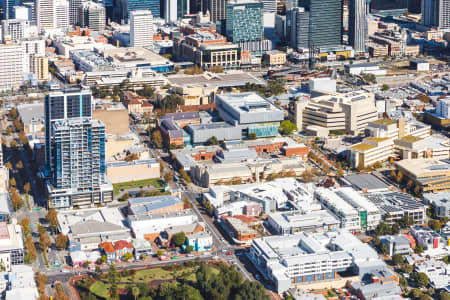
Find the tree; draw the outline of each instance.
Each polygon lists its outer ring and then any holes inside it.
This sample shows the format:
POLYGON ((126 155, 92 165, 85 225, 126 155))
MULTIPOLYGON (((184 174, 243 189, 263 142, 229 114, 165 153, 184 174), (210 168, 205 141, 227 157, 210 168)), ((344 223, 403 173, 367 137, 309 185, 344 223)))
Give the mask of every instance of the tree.
POLYGON ((135 300, 136 300, 136 299, 139 295, 140 290, 139 289, 138 287, 134 286, 133 288, 132 286, 132 290, 131 292, 134 297, 135 300))
POLYGON ((24 186, 23 188, 26 194, 30 194, 29 193, 31 189, 31 186, 29 182, 27 182, 24 186))
POLYGON ((389 251, 389 250, 386 244, 382 243, 380 247, 380 249, 383 254, 387 254, 389 251))
POLYGON ((59 233, 56 238, 55 243, 56 247, 62 249, 67 249, 68 237, 62 233, 59 233))
POLYGON ((57 214, 56 210, 53 208, 51 208, 48 212, 46 216, 46 220, 47 220, 54 231, 56 231, 57 228, 59 223, 58 224, 57 214))
POLYGON ((184 207, 184 209, 192 208, 193 206, 191 202, 188 197, 185 197, 183 201, 184 207))
POLYGON ((302 175, 301 176, 303 181, 306 182, 311 182, 312 180, 312 173, 310 171, 306 170, 302 173, 302 175))
POLYGON ((29 236, 31 234, 30 223, 29 219, 27 218, 22 218, 20 222, 18 224, 21 226, 24 233, 25 237, 29 236))
POLYGON ((163 251, 159 250, 158 250, 156 254, 158 256, 156 257, 161 257, 163 255, 163 251))
POLYGON ((345 173, 345 172, 342 168, 338 168, 336 172, 336 177, 339 178, 343 177, 345 173))
POLYGON ((450 256, 445 256, 443 259, 443 260, 446 264, 450 264, 450 256))
POLYGON ((256 140, 257 136, 256 137, 256 133, 252 132, 248 134, 248 139, 251 140, 256 140))
POLYGON ((399 284, 401 288, 405 290, 408 286, 408 282, 406 278, 402 277, 400 277, 399 280, 399 284))
POLYGON ((396 178, 396 182, 400 184, 401 183, 403 179, 403 175, 401 171, 398 171, 396 178))
POLYGON ((18 161, 16 164, 16 169, 22 169, 24 167, 22 161, 18 161))
POLYGON ((36 260, 37 256, 36 248, 35 247, 34 242, 31 236, 29 235, 26 240, 25 242, 26 254, 25 259, 24 259, 26 263, 30 263, 36 260))
POLYGON ((11 202, 13 207, 15 211, 17 211, 23 207, 24 203, 23 199, 22 198, 16 190, 14 190, 11 194, 11 202))
POLYGON ((38 272, 36 274, 36 280, 37 286, 39 293, 39 294, 43 294, 45 291, 47 280, 47 278, 45 274, 38 272))
POLYGON ((398 234, 400 231, 400 225, 398 223, 394 223, 392 227, 392 234, 398 234))
POLYGON ((16 181, 14 177, 9 180, 9 185, 13 187, 17 186, 16 185, 16 181))
POLYGON ((133 254, 129 252, 127 252, 126 254, 125 252, 124 258, 126 261, 131 260, 129 259, 133 258, 133 254))
POLYGON ((40 249, 44 252, 46 252, 49 246, 50 247, 52 244, 50 238, 47 233, 43 233, 45 234, 40 234, 39 245, 40 249))
POLYGON ((5 165, 8 169, 9 170, 13 169, 12 168, 12 164, 10 162, 6 162, 5 165))
POLYGON ((207 145, 218 145, 219 143, 218 139, 214 136, 213 136, 209 138, 206 142, 207 145))
POLYGON ((182 167, 181 169, 180 167, 179 172, 182 177, 187 183, 191 183, 191 179, 189 175, 187 173, 182 167))
POLYGON ((437 220, 431 219, 430 221, 429 219, 428 225, 429 227, 438 232, 439 232, 439 231, 443 225, 439 220, 437 220))
POLYGON ((390 174, 390 178, 393 180, 396 180, 396 174, 395 170, 392 170, 390 174))
POLYGON ((187 245, 185 249, 185 252, 189 254, 190 253, 194 251, 194 247, 190 245, 187 245))
POLYGON ((443 291, 438 295, 438 299, 441 300, 450 300, 450 294, 447 292, 443 291))
POLYGON ((398 254, 393 254, 392 259, 393 263, 397 265, 401 265, 399 264, 403 263, 404 259, 402 255, 398 254))
POLYGON ((164 181, 167 183, 171 182, 173 179, 173 174, 170 172, 166 172, 163 177, 164 177, 164 181))
POLYGON ((162 141, 161 131, 159 130, 155 130, 152 132, 152 136, 151 139, 154 144, 157 148, 162 148, 162 144, 163 140, 162 141))
POLYGON ((11 140, 10 143, 10 147, 12 148, 16 148, 17 146, 17 142, 15 140, 11 140))
POLYGON ((385 91, 389 90, 390 89, 389 85, 385 84, 382 85, 382 90, 385 91))
POLYGON ((280 134, 285 135, 290 135, 295 131, 297 131, 297 125, 292 122, 288 120, 286 120, 282 122, 279 128, 279 130, 280 134))
POLYGON ((416 281, 420 288, 421 287, 425 287, 427 286, 429 282, 429 278, 428 277, 425 273, 421 272, 419 273, 418 273, 416 281))
POLYGON ((184 244, 186 240, 186 236, 184 232, 180 232, 175 234, 172 236, 172 243, 177 247, 179 247, 184 244))

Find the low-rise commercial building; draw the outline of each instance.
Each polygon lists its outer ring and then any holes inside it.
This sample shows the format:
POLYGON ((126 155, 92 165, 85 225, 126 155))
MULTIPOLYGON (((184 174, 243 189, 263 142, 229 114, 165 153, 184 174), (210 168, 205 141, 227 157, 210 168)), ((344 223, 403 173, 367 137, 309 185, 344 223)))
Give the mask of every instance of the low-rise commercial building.
POLYGON ((105 241, 112 242, 120 240, 131 240, 130 228, 125 227, 125 218, 117 207, 104 207, 102 208, 94 208, 64 211, 60 211, 58 215, 59 231, 69 237, 69 251, 84 251, 98 249, 100 244, 105 241))
POLYGON ((442 192, 438 193, 427 193, 423 194, 423 198, 424 202, 431 205, 433 209, 434 213, 434 215, 440 218, 450 218, 450 192, 442 192))
POLYGON ((270 65, 268 66, 280 65, 284 65, 286 62, 286 53, 278 50, 274 50, 270 51, 267 51, 264 55, 263 59, 265 64, 270 65))
POLYGON ((388 255, 391 256, 395 254, 406 255, 410 254, 412 251, 409 239, 402 235, 394 235, 390 236, 384 236, 380 237, 380 239, 381 243, 386 244, 386 245, 388 249, 388 255))
POLYGON ((389 191, 384 192, 379 192, 367 193, 363 195, 382 211, 383 215, 389 214, 389 218, 387 218, 383 221, 391 225, 406 216, 411 217, 416 225, 424 224, 426 221, 426 206, 409 195, 405 193, 389 191))
POLYGON ((429 279, 430 285, 432 287, 435 289, 447 289, 450 284, 450 266, 444 262, 439 260, 428 260, 430 261, 425 261, 418 263, 414 265, 416 273, 417 272, 426 274, 429 279))
POLYGON ((318 188, 315 192, 315 197, 340 220, 341 227, 351 231, 372 230, 378 225, 382 218, 382 212, 370 201, 362 194, 358 193, 352 187, 343 187, 345 188, 334 189, 334 190, 323 188, 318 188))
POLYGON ((200 252, 207 251, 211 250, 213 247, 213 241, 212 237, 209 233, 202 231, 198 232, 195 232, 187 235, 186 238, 186 246, 192 246, 194 251, 200 252))
POLYGON ((333 231, 340 227, 340 222, 336 217, 326 210, 319 210, 306 213, 299 211, 284 212, 272 213, 268 215, 267 222, 268 226, 274 233, 279 235, 294 234, 298 232, 320 232, 318 233, 333 231))
POLYGON ((145 197, 133 198, 128 200, 128 213, 133 215, 150 214, 156 214, 176 212, 180 212, 184 209, 184 205, 182 201, 178 197, 171 195, 165 195, 163 196, 145 197))
POLYGON ((386 75, 387 71, 384 69, 380 69, 378 65, 375 63, 365 63, 361 64, 353 64, 345 65, 345 70, 348 74, 353 75, 369 74, 378 75, 386 75))
POLYGON ((450 191, 450 161, 448 160, 428 159, 423 158, 419 159, 405 159, 395 163, 396 167, 407 179, 412 180, 415 185, 418 185, 423 192, 441 192, 450 191))
POLYGON ((0 255, 3 260, 9 260, 11 265, 19 265, 24 263, 24 247, 23 243, 22 230, 20 226, 16 224, 8 224, 5 222, 0 222, 0 255))
POLYGON ((443 238, 435 231, 428 227, 420 226, 412 226, 411 229, 411 233, 416 240, 418 245, 422 246, 425 249, 437 249, 445 245, 443 238))
POLYGON ((146 239, 150 241, 154 241, 156 237, 158 237, 162 231, 174 226, 183 226, 196 223, 198 220, 197 215, 190 209, 179 212, 171 212, 155 214, 148 214, 130 215, 127 217, 127 221, 133 233, 135 238, 142 239, 146 239))
POLYGON ((350 271, 362 276, 371 270, 385 266, 374 249, 363 243, 356 237, 347 231, 343 230, 318 234, 298 233, 294 235, 280 236, 271 236, 253 240, 249 253, 249 257, 252 262, 266 278, 273 282, 278 293, 282 293, 293 286, 326 280, 332 280, 338 277, 338 272, 345 271, 350 271))
POLYGON ((229 229, 232 238, 237 244, 246 243, 247 243, 257 237, 257 232, 240 219, 235 217, 225 217, 227 218, 223 218, 225 226, 229 229))
POLYGON ((151 159, 153 160, 136 160, 128 162, 126 161, 120 161, 110 162, 106 163, 106 174, 108 178, 112 184, 124 182, 137 181, 149 179, 160 178, 160 165, 157 160, 151 159))

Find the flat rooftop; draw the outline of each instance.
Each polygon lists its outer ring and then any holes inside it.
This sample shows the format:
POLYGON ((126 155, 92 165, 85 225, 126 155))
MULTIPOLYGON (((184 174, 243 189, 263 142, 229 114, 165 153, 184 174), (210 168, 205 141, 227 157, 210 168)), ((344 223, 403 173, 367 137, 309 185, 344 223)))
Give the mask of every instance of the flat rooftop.
POLYGON ((170 195, 163 195, 165 196, 145 197, 133 198, 128 200, 130 212, 134 215, 151 213, 153 211, 179 204, 182 201, 178 197, 170 195))
POLYGON ((420 209, 425 211, 425 205, 420 202, 416 200, 408 194, 395 191, 388 191, 386 192, 382 192, 366 193, 365 196, 378 207, 378 208, 387 213, 397 212, 420 209))
POLYGON ((423 175, 432 176, 432 174, 439 174, 446 173, 450 175, 450 160, 428 159, 406 159, 396 162, 397 166, 406 170, 407 170, 411 173, 416 177, 420 177, 423 175))
POLYGON ((240 71, 228 71, 221 74, 208 72, 198 75, 174 75, 167 78, 171 85, 177 85, 182 87, 195 85, 209 87, 216 87, 220 88, 227 87, 236 87, 243 86, 247 83, 259 84, 260 85, 266 85, 265 81, 254 76, 252 74, 240 71))
POLYGON ((386 189, 387 191, 388 185, 382 181, 377 177, 371 174, 354 174, 356 175, 352 175, 346 176, 345 175, 344 180, 350 183, 352 186, 361 191, 365 190, 366 191, 381 190, 386 189))

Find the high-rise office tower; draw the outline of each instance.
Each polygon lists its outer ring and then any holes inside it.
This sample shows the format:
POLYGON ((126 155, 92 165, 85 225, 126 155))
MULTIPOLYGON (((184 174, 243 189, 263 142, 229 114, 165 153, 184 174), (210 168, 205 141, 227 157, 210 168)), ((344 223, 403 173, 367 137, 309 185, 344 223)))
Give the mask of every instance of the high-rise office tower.
POLYGON ((127 0, 128 14, 128 18, 131 11, 142 10, 150 10, 154 18, 159 18, 160 16, 160 1, 158 0, 127 0))
POLYGON ((84 2, 79 8, 79 22, 80 26, 87 27, 94 31, 103 31, 105 27, 106 23, 106 12, 105 8, 102 4, 93 2, 84 2))
POLYGON ((408 11, 409 13, 420 14, 421 12, 421 0, 408 0, 408 11))
POLYGON ((368 38, 367 10, 366 0, 349 0, 349 43, 354 49, 358 53, 365 52, 366 48, 366 42, 368 38))
POLYGON ((450 29, 450 0, 422 0, 421 4, 422 14, 422 21, 424 25, 431 27, 436 27, 440 29, 450 29))
POLYGON ((108 182, 106 177, 105 156, 105 125, 100 121, 91 119, 91 92, 78 89, 69 89, 62 92, 54 92, 45 96, 46 146, 46 163, 49 174, 47 188, 49 199, 49 207, 58 208, 65 208, 75 206, 90 205, 112 201, 112 186, 108 182))
POLYGON ((172 23, 176 21, 177 19, 177 0, 164 0, 164 18, 166 23, 172 23))
POLYGON ((36 14, 37 24, 38 28, 43 29, 50 29, 54 28, 55 18, 55 12, 54 1, 52 0, 36 0, 36 14))
POLYGON ((287 26, 286 31, 286 35, 291 47, 295 49, 309 48, 309 12, 305 11, 304 7, 298 7, 288 11, 286 17, 287 26))
POLYGON ((184 18, 185 15, 190 13, 190 5, 189 0, 177 0, 177 18, 180 19, 184 18))
POLYGON ((342 45, 342 0, 299 0, 299 7, 304 7, 307 12, 309 12, 310 22, 310 30, 309 32, 310 38, 315 47, 342 45))
POLYGON ((148 10, 138 10, 130 12, 130 45, 133 47, 139 47, 137 46, 146 47, 153 47, 153 18, 152 13, 148 10))
POLYGON ((85 0, 69 0, 69 21, 70 25, 78 25, 79 23, 79 8, 84 1, 85 0))
POLYGON ((259 41, 263 40, 264 36, 263 13, 263 3, 255 1, 248 1, 227 1, 226 8, 225 32, 228 39, 234 43, 254 41, 259 41))
POLYGON ((204 9, 204 13, 207 9, 210 13, 212 23, 213 22, 215 22, 219 20, 224 20, 226 15, 226 0, 206 0, 206 4, 204 9))
POLYGON ((70 24, 68 23, 70 22, 69 18, 69 2, 66 0, 55 0, 54 6, 55 8, 55 15, 54 13, 55 21, 55 27, 58 28, 68 28, 70 24))
POLYGON ((14 12, 13 7, 21 4, 19 0, 0 0, 0 19, 13 19, 14 17, 14 12))

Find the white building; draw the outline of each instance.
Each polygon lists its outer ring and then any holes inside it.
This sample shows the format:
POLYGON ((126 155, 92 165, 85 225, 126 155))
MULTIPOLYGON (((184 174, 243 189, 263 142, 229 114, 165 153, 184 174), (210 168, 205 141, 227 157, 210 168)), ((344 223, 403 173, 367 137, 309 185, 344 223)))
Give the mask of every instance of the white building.
POLYGON ((306 283, 311 283, 336 279, 336 272, 352 270, 361 277, 371 270, 383 268, 385 265, 379 257, 376 251, 368 245, 361 242, 357 237, 345 230, 320 234, 313 234, 299 233, 294 235, 280 236, 270 236, 262 238, 254 239, 249 252, 249 257, 252 262, 265 277, 273 282, 278 293, 282 293, 294 285, 306 283))
POLYGON ((173 212, 156 214, 138 215, 128 215, 127 221, 134 234, 135 238, 139 239, 143 239, 146 235, 157 234, 167 229, 167 228, 193 224, 198 221, 197 215, 190 209, 179 212, 173 212))
POLYGON ((53 29, 55 24, 55 4, 53 0, 36 0, 36 13, 37 25, 40 30, 45 29, 53 29))
POLYGON ((177 5, 178 1, 176 0, 165 0, 164 3, 165 7, 164 8, 164 18, 166 23, 172 23, 176 21, 177 19, 177 5))
POLYGON ((323 206, 329 210, 339 219, 341 224, 341 228, 344 228, 350 231, 361 231, 361 226, 360 215, 357 209, 350 204, 342 198, 334 191, 330 189, 319 187, 315 192, 315 197, 321 202, 323 206))
POLYGON ((7 20, 3 20, 1 21, 2 33, 3 41, 15 41, 19 40, 28 36, 29 30, 29 25, 30 27, 29 21, 20 19, 9 19, 7 20))
POLYGON ((138 10, 130 12, 130 47, 153 47, 153 17, 151 11, 147 10, 138 10))
POLYGON ((69 26, 69 2, 66 0, 55 0, 54 5, 55 12, 54 15, 55 21, 54 19, 54 24, 56 28, 68 28, 69 26))
POLYGON ((16 265, 18 266, 13 266, 11 271, 7 275, 7 289, 5 295, 5 300, 13 300, 22 299, 33 300, 38 299, 39 295, 36 285, 35 274, 31 266, 21 265, 16 265))
POLYGON ((0 90, 6 90, 19 88, 23 83, 24 57, 23 48, 21 45, 13 44, 4 45, 0 45, 0 90))
POLYGON ((41 57, 45 56, 45 40, 40 38, 34 38, 30 39, 23 39, 20 43, 23 48, 23 73, 26 74, 31 73, 38 74, 38 57, 41 57))
POLYGON ((428 260, 430 261, 425 261, 415 264, 415 270, 419 273, 424 273, 428 276, 431 286, 435 289, 442 289, 447 288, 450 284, 450 265, 448 265, 444 262, 439 260, 428 260))
POLYGON ((25 6, 15 6, 13 7, 14 13, 14 18, 17 19, 31 21, 31 19, 29 19, 29 8, 25 6))
POLYGON ((284 212, 273 213, 268 215, 267 222, 268 226, 278 235, 293 234, 300 232, 325 232, 332 231, 340 227, 340 221, 327 210, 320 210, 307 213, 303 213, 298 211, 284 212))
POLYGON ((449 192, 431 193, 425 193, 423 194, 423 198, 424 202, 431 205, 433 209, 436 216, 440 218, 450 218, 450 190, 449 192))

